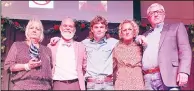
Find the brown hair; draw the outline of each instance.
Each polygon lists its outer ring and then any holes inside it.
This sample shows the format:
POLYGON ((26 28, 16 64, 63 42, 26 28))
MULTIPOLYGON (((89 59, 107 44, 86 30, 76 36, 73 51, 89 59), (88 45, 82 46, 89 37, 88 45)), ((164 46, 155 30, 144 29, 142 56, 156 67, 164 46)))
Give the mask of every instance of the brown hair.
POLYGON ((108 28, 108 24, 107 20, 103 17, 98 15, 99 16, 93 17, 95 18, 91 20, 90 23, 90 27, 92 28, 95 24, 99 23, 104 24, 106 28, 108 28))
MULTIPOLYGON (((105 27, 107 30, 108 28, 108 23, 106 19, 103 17, 98 15, 94 17, 90 22, 90 29, 92 29, 92 27, 96 24, 100 23, 106 26, 105 27)), ((92 32, 90 30, 89 34, 89 38, 92 39, 94 38, 92 37, 94 37, 92 32)))

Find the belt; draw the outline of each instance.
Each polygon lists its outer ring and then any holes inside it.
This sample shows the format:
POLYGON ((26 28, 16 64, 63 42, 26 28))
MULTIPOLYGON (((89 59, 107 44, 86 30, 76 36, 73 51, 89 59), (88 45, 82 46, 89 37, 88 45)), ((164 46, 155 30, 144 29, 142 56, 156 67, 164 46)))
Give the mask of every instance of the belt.
POLYGON ((101 79, 94 77, 89 77, 87 78, 87 82, 98 82, 96 83, 100 82, 98 83, 105 82, 112 82, 113 80, 113 76, 111 75, 107 75, 109 76, 105 76, 105 77, 101 79))
POLYGON ((71 80, 54 80, 54 82, 59 81, 57 82, 69 83, 70 84, 78 81, 78 79, 73 79, 71 80))
POLYGON ((155 67, 157 68, 150 69, 145 71, 143 71, 144 75, 148 74, 152 74, 155 73, 160 72, 160 71, 159 67, 155 67))

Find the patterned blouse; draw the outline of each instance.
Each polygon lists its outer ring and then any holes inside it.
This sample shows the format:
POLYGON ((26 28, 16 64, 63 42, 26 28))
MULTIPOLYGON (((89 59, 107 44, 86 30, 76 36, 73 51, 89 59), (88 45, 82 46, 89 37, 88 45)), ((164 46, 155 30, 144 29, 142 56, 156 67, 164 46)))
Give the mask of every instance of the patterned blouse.
POLYGON ((114 72, 116 69, 116 77, 115 86, 115 90, 143 90, 144 88, 144 83, 142 70, 141 66, 142 66, 141 60, 142 58, 142 52, 140 47, 134 42, 131 43, 127 45, 121 42, 119 42, 119 43, 114 49, 113 53, 113 57, 114 61, 113 62, 114 68, 114 72))

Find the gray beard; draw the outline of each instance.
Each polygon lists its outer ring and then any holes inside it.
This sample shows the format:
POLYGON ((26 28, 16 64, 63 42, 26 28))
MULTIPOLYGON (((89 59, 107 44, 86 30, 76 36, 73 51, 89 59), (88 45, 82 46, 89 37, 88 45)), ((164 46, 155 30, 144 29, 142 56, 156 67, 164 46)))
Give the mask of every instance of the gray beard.
POLYGON ((63 38, 68 39, 68 40, 73 38, 74 34, 75 33, 68 34, 70 33, 62 33, 61 36, 62 34, 63 38))

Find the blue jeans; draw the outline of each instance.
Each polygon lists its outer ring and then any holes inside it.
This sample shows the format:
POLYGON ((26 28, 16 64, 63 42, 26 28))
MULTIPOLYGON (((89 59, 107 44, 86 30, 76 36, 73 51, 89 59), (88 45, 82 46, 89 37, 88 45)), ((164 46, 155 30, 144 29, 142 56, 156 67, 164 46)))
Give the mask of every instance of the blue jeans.
POLYGON ((180 87, 169 87, 165 86, 162 80, 161 75, 158 71, 157 73, 149 74, 144 75, 145 85, 145 89, 148 90, 180 90, 180 87))
POLYGON ((150 74, 148 74, 144 75, 145 85, 145 89, 148 90, 165 90, 165 84, 164 86, 163 82, 161 78, 161 76, 159 72, 156 73, 150 74))
POLYGON ((91 82, 87 81, 87 84, 86 89, 89 90, 114 90, 113 81, 108 82, 110 81, 107 82, 103 80, 105 79, 103 78, 94 77, 95 80, 91 82))
POLYGON ((92 82, 87 82, 87 90, 114 90, 113 83, 114 82, 105 82, 101 84, 99 84, 92 82))

